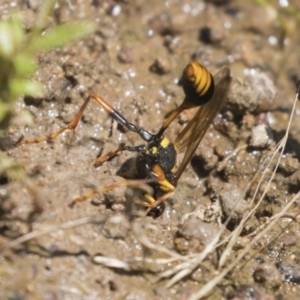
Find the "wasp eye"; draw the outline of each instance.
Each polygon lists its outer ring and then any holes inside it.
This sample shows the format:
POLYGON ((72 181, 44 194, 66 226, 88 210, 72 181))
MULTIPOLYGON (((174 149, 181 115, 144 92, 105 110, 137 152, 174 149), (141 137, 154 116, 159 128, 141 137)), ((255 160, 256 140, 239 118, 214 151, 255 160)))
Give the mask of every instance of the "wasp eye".
POLYGON ((214 92, 214 84, 213 77, 210 73, 205 67, 200 64, 196 62, 192 62, 187 65, 184 70, 182 75, 182 79, 183 89, 186 96, 186 100, 190 102, 196 106, 202 105, 209 101, 212 97, 214 92))

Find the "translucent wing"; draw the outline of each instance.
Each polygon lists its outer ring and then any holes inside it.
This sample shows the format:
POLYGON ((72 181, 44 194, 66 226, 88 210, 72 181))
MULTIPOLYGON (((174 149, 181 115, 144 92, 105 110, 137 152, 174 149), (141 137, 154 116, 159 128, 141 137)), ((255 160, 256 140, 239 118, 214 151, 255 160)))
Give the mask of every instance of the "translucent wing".
POLYGON ((179 135, 174 142, 175 145, 178 152, 182 152, 186 150, 184 157, 176 173, 175 184, 178 181, 199 144, 211 123, 224 103, 226 99, 230 84, 231 80, 229 67, 225 66, 216 73, 214 77, 215 86, 215 90, 213 95, 211 99, 205 104, 200 107, 197 112, 193 118, 187 125, 179 135))

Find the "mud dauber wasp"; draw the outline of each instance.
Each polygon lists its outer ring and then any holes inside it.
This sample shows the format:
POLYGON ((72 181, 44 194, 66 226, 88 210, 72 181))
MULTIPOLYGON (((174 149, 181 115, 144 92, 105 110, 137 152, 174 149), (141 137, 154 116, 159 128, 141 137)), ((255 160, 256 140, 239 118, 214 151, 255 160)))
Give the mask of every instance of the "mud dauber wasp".
MULTIPOLYGON (((120 113, 116 110, 104 99, 100 96, 94 93, 89 95, 72 121, 65 127, 47 136, 29 140, 22 140, 18 144, 24 144, 37 143, 52 140, 62 133, 69 130, 75 130, 83 114, 86 107, 91 99, 95 101, 115 120, 121 125, 138 134, 146 143, 145 145, 131 146, 121 143, 117 149, 97 158, 94 163, 98 165, 108 160, 122 151, 130 151, 137 152, 136 166, 139 179, 148 179, 153 180, 150 184, 154 191, 153 195, 145 194, 145 200, 141 203, 147 208, 147 214, 157 218, 163 213, 165 206, 164 201, 169 198, 175 189, 177 183, 209 126, 224 103, 229 89, 231 80, 229 66, 222 67, 213 77, 210 73, 204 66, 196 62, 191 62, 184 68, 181 80, 185 97, 181 105, 177 108, 167 117, 157 134, 153 134, 131 123, 120 113), (173 142, 164 136, 164 132, 175 118, 183 111, 200 106, 195 115, 173 142), (184 157, 178 167, 176 165, 177 155, 185 151, 184 157)), ((72 204, 86 200, 91 195, 84 195, 75 199, 72 204)), ((118 183, 107 188, 110 189, 118 186, 118 183)))

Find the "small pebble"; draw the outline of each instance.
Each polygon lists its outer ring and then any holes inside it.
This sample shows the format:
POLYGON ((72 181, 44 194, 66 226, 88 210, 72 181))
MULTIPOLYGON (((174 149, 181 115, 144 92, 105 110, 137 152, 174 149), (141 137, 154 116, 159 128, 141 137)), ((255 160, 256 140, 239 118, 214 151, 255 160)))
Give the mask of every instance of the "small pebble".
POLYGON ((265 124, 259 124, 253 128, 251 134, 251 139, 249 144, 251 147, 258 148, 262 148, 260 149, 266 148, 272 143, 273 139, 273 134, 271 128, 265 124))

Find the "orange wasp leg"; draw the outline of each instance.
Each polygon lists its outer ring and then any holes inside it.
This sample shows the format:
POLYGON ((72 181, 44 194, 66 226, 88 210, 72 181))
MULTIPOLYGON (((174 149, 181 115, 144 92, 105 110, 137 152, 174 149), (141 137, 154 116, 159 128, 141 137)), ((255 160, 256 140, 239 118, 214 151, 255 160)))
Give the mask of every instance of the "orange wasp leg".
POLYGON ((73 119, 67 126, 62 128, 55 132, 49 135, 41 137, 35 139, 31 139, 21 140, 21 141, 16 144, 18 145, 28 144, 39 143, 45 141, 49 141, 54 139, 61 134, 66 131, 74 131, 76 128, 83 114, 85 109, 91 98, 91 94, 85 101, 78 112, 73 119))
POLYGON ((147 201, 138 201, 137 203, 143 206, 148 208, 146 212, 146 215, 152 210, 159 206, 161 204, 169 198, 173 193, 175 189, 175 186, 171 183, 168 180, 165 175, 165 174, 160 165, 156 164, 152 167, 152 169, 153 175, 156 177, 156 181, 158 185, 159 185, 161 190, 165 192, 166 193, 157 199, 153 198, 153 196, 149 194, 144 195, 147 201))
POLYGON ((165 194, 156 200, 152 197, 153 196, 145 195, 145 196, 148 201, 149 202, 143 201, 139 201, 138 204, 143 206, 146 207, 147 207, 147 209, 145 213, 145 215, 148 215, 150 211, 159 206, 160 204, 169 199, 174 192, 174 190, 171 191, 165 194), (150 201, 150 197, 153 199, 151 200, 150 201))
POLYGON ((98 165, 96 166, 100 165, 111 158, 115 156, 120 152, 124 150, 125 150, 122 146, 125 144, 121 144, 116 150, 108 152, 107 154, 103 155, 102 155, 91 162, 91 165, 98 165))
MULTIPOLYGON (((104 99, 100 96, 93 93, 88 96, 73 119, 68 125, 53 133, 47 136, 40 137, 35 139, 20 140, 16 145, 20 145, 38 143, 45 141, 49 141, 54 139, 61 134, 66 131, 72 131, 74 132, 90 100, 92 99, 100 106, 104 109, 106 113, 119 123, 127 128, 132 131, 137 133, 146 141, 152 140, 154 136, 150 133, 142 128, 140 128, 129 122, 104 99)), ((96 159, 92 164, 100 164, 106 161, 116 155, 120 152, 125 150, 132 151, 138 151, 141 146, 134 147, 126 146, 122 143, 119 148, 104 155, 96 159)))

